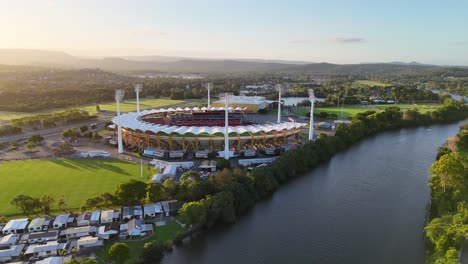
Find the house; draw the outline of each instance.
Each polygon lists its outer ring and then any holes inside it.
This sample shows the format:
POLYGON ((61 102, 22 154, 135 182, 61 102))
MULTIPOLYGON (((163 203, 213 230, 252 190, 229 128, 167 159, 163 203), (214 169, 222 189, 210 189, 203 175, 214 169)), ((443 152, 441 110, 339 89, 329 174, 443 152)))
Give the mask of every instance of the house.
POLYGON ((48 230, 50 223, 50 219, 44 218, 34 218, 30 223, 28 227, 28 230, 30 233, 35 232, 40 232, 48 230))
POLYGON ((121 226, 117 223, 108 223, 104 225, 99 227, 98 230, 97 236, 102 239, 108 240, 109 239, 117 236, 119 232, 119 227, 121 226))
POLYGON ((144 222, 140 219, 133 219, 128 222, 129 223, 121 224, 120 227, 120 235, 121 237, 134 236, 142 236, 151 235, 153 232, 153 226, 150 224, 144 224, 144 222))
POLYGON ((69 261, 73 258, 70 256, 64 257, 60 256, 62 257, 49 257, 39 261, 34 262, 37 264, 61 264, 65 262, 69 261))
POLYGON ((59 243, 56 241, 51 241, 46 244, 37 244, 29 245, 25 251, 24 256, 28 258, 33 257, 37 257, 41 258, 45 257, 54 256, 58 255, 60 251, 66 249, 66 243, 59 243))
POLYGON ((98 237, 86 236, 88 237, 83 237, 76 241, 76 248, 77 246, 79 250, 86 249, 87 251, 92 250, 97 250, 103 247, 103 240, 99 240, 99 238, 98 237))
POLYGON ((97 211, 92 212, 90 220, 90 225, 99 225, 101 213, 101 211, 99 210, 97 211))
POLYGON ((118 211, 111 210, 101 211, 101 223, 103 224, 108 223, 112 223, 112 222, 120 220, 120 212, 118 211))
POLYGON ((160 202, 162 206, 164 212, 167 217, 168 215, 169 217, 170 213, 169 201, 163 201, 161 202, 160 202))
POLYGON ((97 229, 96 227, 92 226, 84 226, 82 227, 70 228, 61 231, 59 237, 69 239, 71 239, 83 237, 93 235, 96 233, 97 229))
POLYGON ((21 257, 21 254, 25 246, 24 244, 20 244, 18 245, 14 245, 7 249, 1 250, 0 251, 0 263, 7 263, 13 261, 19 261, 21 257))
POLYGON ((149 204, 144 206, 144 213, 145 217, 155 217, 155 216, 163 214, 162 207, 160 203, 156 203, 158 204, 149 204))
POLYGON ((178 201, 176 200, 172 200, 174 201, 169 201, 169 202, 168 206, 169 204, 170 213, 178 213, 176 214, 180 213, 181 207, 182 209, 183 202, 178 201))
POLYGON ((68 214, 63 214, 56 217, 53 223, 53 228, 56 229, 66 228, 67 227, 69 222, 68 221, 70 217, 70 215, 68 214))
POLYGON ((122 208, 122 219, 127 220, 134 218, 140 219, 143 215, 142 206, 128 206, 122 208))
POLYGON ((25 219, 17 219, 11 220, 6 224, 2 230, 2 231, 4 235, 13 234, 18 234, 25 233, 26 231, 26 227, 28 226, 29 222, 27 218, 23 218, 25 219))
POLYGON ((48 242, 49 241, 53 241, 57 240, 58 236, 58 231, 51 231, 49 232, 40 232, 30 233, 27 241, 28 241, 29 244, 40 243, 48 242))
POLYGON ((317 124, 317 128, 320 129, 327 130, 331 130, 332 124, 328 122, 321 122, 317 124))
POLYGON ((10 234, 3 237, 0 237, 0 249, 5 249, 17 244, 20 237, 20 235, 16 234, 10 234))
POLYGON ((91 213, 83 213, 78 216, 76 220, 77 222, 77 226, 86 226, 90 225, 91 213))

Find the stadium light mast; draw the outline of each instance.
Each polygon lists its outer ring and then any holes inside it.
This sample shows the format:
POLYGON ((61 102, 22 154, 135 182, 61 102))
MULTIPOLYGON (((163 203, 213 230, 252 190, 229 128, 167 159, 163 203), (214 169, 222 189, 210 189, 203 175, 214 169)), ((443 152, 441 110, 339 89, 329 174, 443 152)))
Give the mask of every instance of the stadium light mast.
POLYGON ((276 90, 277 90, 279 95, 278 102, 278 108, 277 123, 281 123, 281 97, 283 85, 281 84, 276 84, 276 90))
POLYGON ((206 87, 207 91, 208 100, 207 105, 208 109, 212 108, 211 107, 210 95, 210 91, 213 87, 213 83, 207 83, 206 87))
POLYGON ((124 96, 124 90, 116 90, 115 96, 117 111, 117 120, 118 138, 118 152, 119 154, 123 153, 122 131, 121 125, 120 114, 120 103, 124 96))
POLYGON ((315 96, 313 90, 314 89, 308 89, 309 98, 310 104, 311 102, 310 115, 310 122, 309 133, 309 137, 308 137, 311 142, 313 139, 313 118, 314 104, 315 96))
POLYGON ((224 154, 224 158, 228 161, 230 157, 229 152, 229 132, 228 130, 229 126, 228 113, 229 99, 230 95, 229 93, 225 93, 225 128, 224 137, 225 141, 224 154))
POLYGON ((136 108, 138 114, 140 111, 139 94, 142 90, 143 89, 143 85, 141 84, 135 84, 134 86, 134 90, 136 94, 136 108))

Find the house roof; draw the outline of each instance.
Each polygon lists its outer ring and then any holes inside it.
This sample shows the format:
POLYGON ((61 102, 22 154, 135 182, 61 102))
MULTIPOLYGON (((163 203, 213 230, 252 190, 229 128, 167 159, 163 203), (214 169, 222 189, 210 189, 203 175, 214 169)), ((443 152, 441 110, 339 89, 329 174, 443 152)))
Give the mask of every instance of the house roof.
POLYGON ((18 244, 20 245, 15 245, 10 247, 9 249, 1 250, 0 251, 0 258, 12 257, 16 257, 20 256, 20 255, 23 250, 25 246, 24 244, 18 244))
POLYGON ((30 233, 29 235, 29 239, 36 239, 50 237, 56 237, 58 236, 58 232, 56 231, 51 231, 49 232, 42 232, 30 233))
POLYGON ((71 216, 68 214, 61 214, 63 215, 59 215, 55 218, 54 222, 54 226, 56 224, 67 224, 68 222, 68 218, 71 216))
POLYGON ((18 230, 25 229, 29 222, 27 218, 22 218, 24 219, 17 219, 11 220, 4 226, 3 230, 18 230))
POLYGON ((105 219, 108 218, 113 218, 114 212, 114 210, 105 210, 107 211, 102 211, 101 214, 101 218, 105 219))
POLYGON ((43 244, 29 245, 24 254, 26 255, 35 253, 51 251, 61 250, 66 248, 66 243, 59 243, 55 241, 51 241, 46 244, 43 244))
POLYGON ((90 226, 82 226, 84 227, 69 228, 61 232, 61 235, 66 235, 82 233, 87 233, 94 232, 96 231, 96 227, 90 226))
POLYGON ((71 259, 71 257, 50 257, 39 261, 34 262, 37 264, 60 264, 71 259))
POLYGON ((160 203, 156 203, 158 204, 149 204, 144 206, 144 213, 147 214, 153 214, 162 213, 162 207, 160 203))
POLYGON ((77 218, 77 222, 85 221, 89 221, 91 218, 91 213, 84 213, 80 214, 77 218))
POLYGON ((123 207, 123 216, 135 216, 137 215, 142 216, 142 206, 129 206, 127 207, 123 207))
POLYGON ((16 244, 16 243, 19 239, 20 235, 16 234, 10 234, 0 238, 0 245, 3 245, 16 244))
POLYGON ((99 221, 101 213, 101 211, 95 211, 93 212, 92 212, 90 220, 91 221, 96 222, 94 221, 99 221))
POLYGON ((33 219, 29 225, 29 227, 32 227, 41 226, 45 225, 46 221, 46 218, 36 218, 34 219, 33 219))

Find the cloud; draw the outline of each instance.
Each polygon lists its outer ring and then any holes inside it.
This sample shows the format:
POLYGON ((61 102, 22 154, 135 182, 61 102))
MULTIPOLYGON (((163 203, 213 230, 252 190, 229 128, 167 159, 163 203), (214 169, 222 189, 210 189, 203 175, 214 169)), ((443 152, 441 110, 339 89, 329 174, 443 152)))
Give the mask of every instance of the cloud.
POLYGON ((365 39, 364 38, 360 38, 354 37, 350 38, 337 37, 329 39, 330 42, 334 43, 343 44, 360 43, 364 43, 365 41, 365 39))
POLYGON ((468 41, 458 41, 454 43, 457 45, 468 45, 468 41))
MULTIPOLYGON (((362 43, 366 42, 364 38, 351 37, 353 38, 334 37, 336 38, 331 38, 327 39, 328 42, 342 44, 362 43)), ((292 40, 288 42, 291 44, 301 45, 304 44, 310 44, 318 42, 321 42, 321 40, 317 39, 295 39, 297 40, 292 40)))

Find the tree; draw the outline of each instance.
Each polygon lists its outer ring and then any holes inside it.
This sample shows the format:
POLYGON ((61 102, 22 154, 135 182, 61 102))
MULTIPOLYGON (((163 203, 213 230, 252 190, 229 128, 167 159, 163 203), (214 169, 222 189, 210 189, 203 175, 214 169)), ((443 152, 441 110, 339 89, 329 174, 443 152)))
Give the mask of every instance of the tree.
POLYGON ((107 207, 113 203, 114 203, 114 202, 116 198, 115 196, 108 192, 101 194, 102 201, 104 202, 104 206, 107 207))
POLYGON ((75 128, 71 128, 63 130, 61 134, 62 136, 62 137, 66 138, 70 138, 72 140, 77 138, 79 134, 76 130, 75 128))
POLYGON ((82 133, 84 133, 88 131, 89 130, 88 126, 84 125, 80 127, 81 134, 82 133))
POLYGON ((45 195, 39 199, 39 203, 42 211, 44 214, 48 215, 50 214, 50 210, 52 205, 55 201, 55 199, 48 195, 45 195))
POLYGON ((156 242, 149 242, 144 245, 142 256, 140 262, 143 263, 159 263, 162 259, 163 258, 164 250, 163 246, 156 242))
POLYGON ((67 205, 66 199, 64 195, 63 195, 58 199, 57 204, 60 210, 65 211, 65 208, 67 205))
POLYGON ((187 171, 181 175, 180 182, 182 183, 186 181, 199 181, 200 179, 200 174, 198 172, 192 171, 187 171))
POLYGON ((205 208, 201 202, 200 201, 196 201, 194 202, 190 202, 183 205, 181 210, 180 217, 185 223, 189 225, 196 224, 204 224, 206 219, 206 212, 205 208))
POLYGON ((3 216, 0 216, 0 223, 6 223, 8 221, 7 217, 3 216))
POLYGON ((129 182, 125 183, 119 185, 115 195, 119 202, 123 205, 132 205, 140 203, 142 199, 146 198, 146 183, 132 179, 129 182))
POLYGON ((98 112, 102 111, 101 110, 99 105, 96 105, 96 111, 98 112))
POLYGON ((35 134, 31 135, 28 139, 28 142, 32 142, 37 144, 41 143, 44 139, 41 135, 37 134, 35 134))
POLYGON ((217 165, 216 166, 218 170, 223 170, 225 168, 231 169, 229 168, 231 168, 231 164, 230 164, 229 160, 222 158, 221 158, 217 161, 217 165))
POLYGON ((87 199, 85 203, 85 206, 88 208, 95 208, 99 206, 103 201, 103 200, 102 196, 95 196, 97 197, 92 197, 87 199))
POLYGON ((460 160, 460 155, 456 153, 450 153, 440 157, 440 159, 433 163, 430 170, 433 179, 435 184, 439 183, 445 193, 448 189, 457 188, 463 186, 465 171, 463 164, 460 160))
POLYGON ((164 186, 159 183, 153 182, 152 182, 147 185, 147 187, 148 197, 151 202, 155 202, 167 199, 167 195, 164 186))
POLYGON ((54 155, 59 156, 66 156, 71 155, 76 152, 75 151, 74 146, 71 144, 66 142, 62 142, 57 148, 53 149, 53 151, 54 155))
POLYGON ((22 195, 18 195, 10 202, 12 205, 22 210, 23 214, 28 215, 30 214, 28 213, 33 213, 35 210, 39 205, 39 200, 35 198, 29 197, 31 196, 22 195))
POLYGON ((126 260, 129 256, 130 250, 128 246, 124 243, 121 243, 117 242, 118 243, 114 243, 109 250, 109 255, 111 258, 119 263, 121 263, 126 260))
POLYGON ((178 186, 177 184, 172 178, 168 178, 163 182, 163 186, 166 194, 170 197, 175 197, 176 194, 178 190, 178 186))

